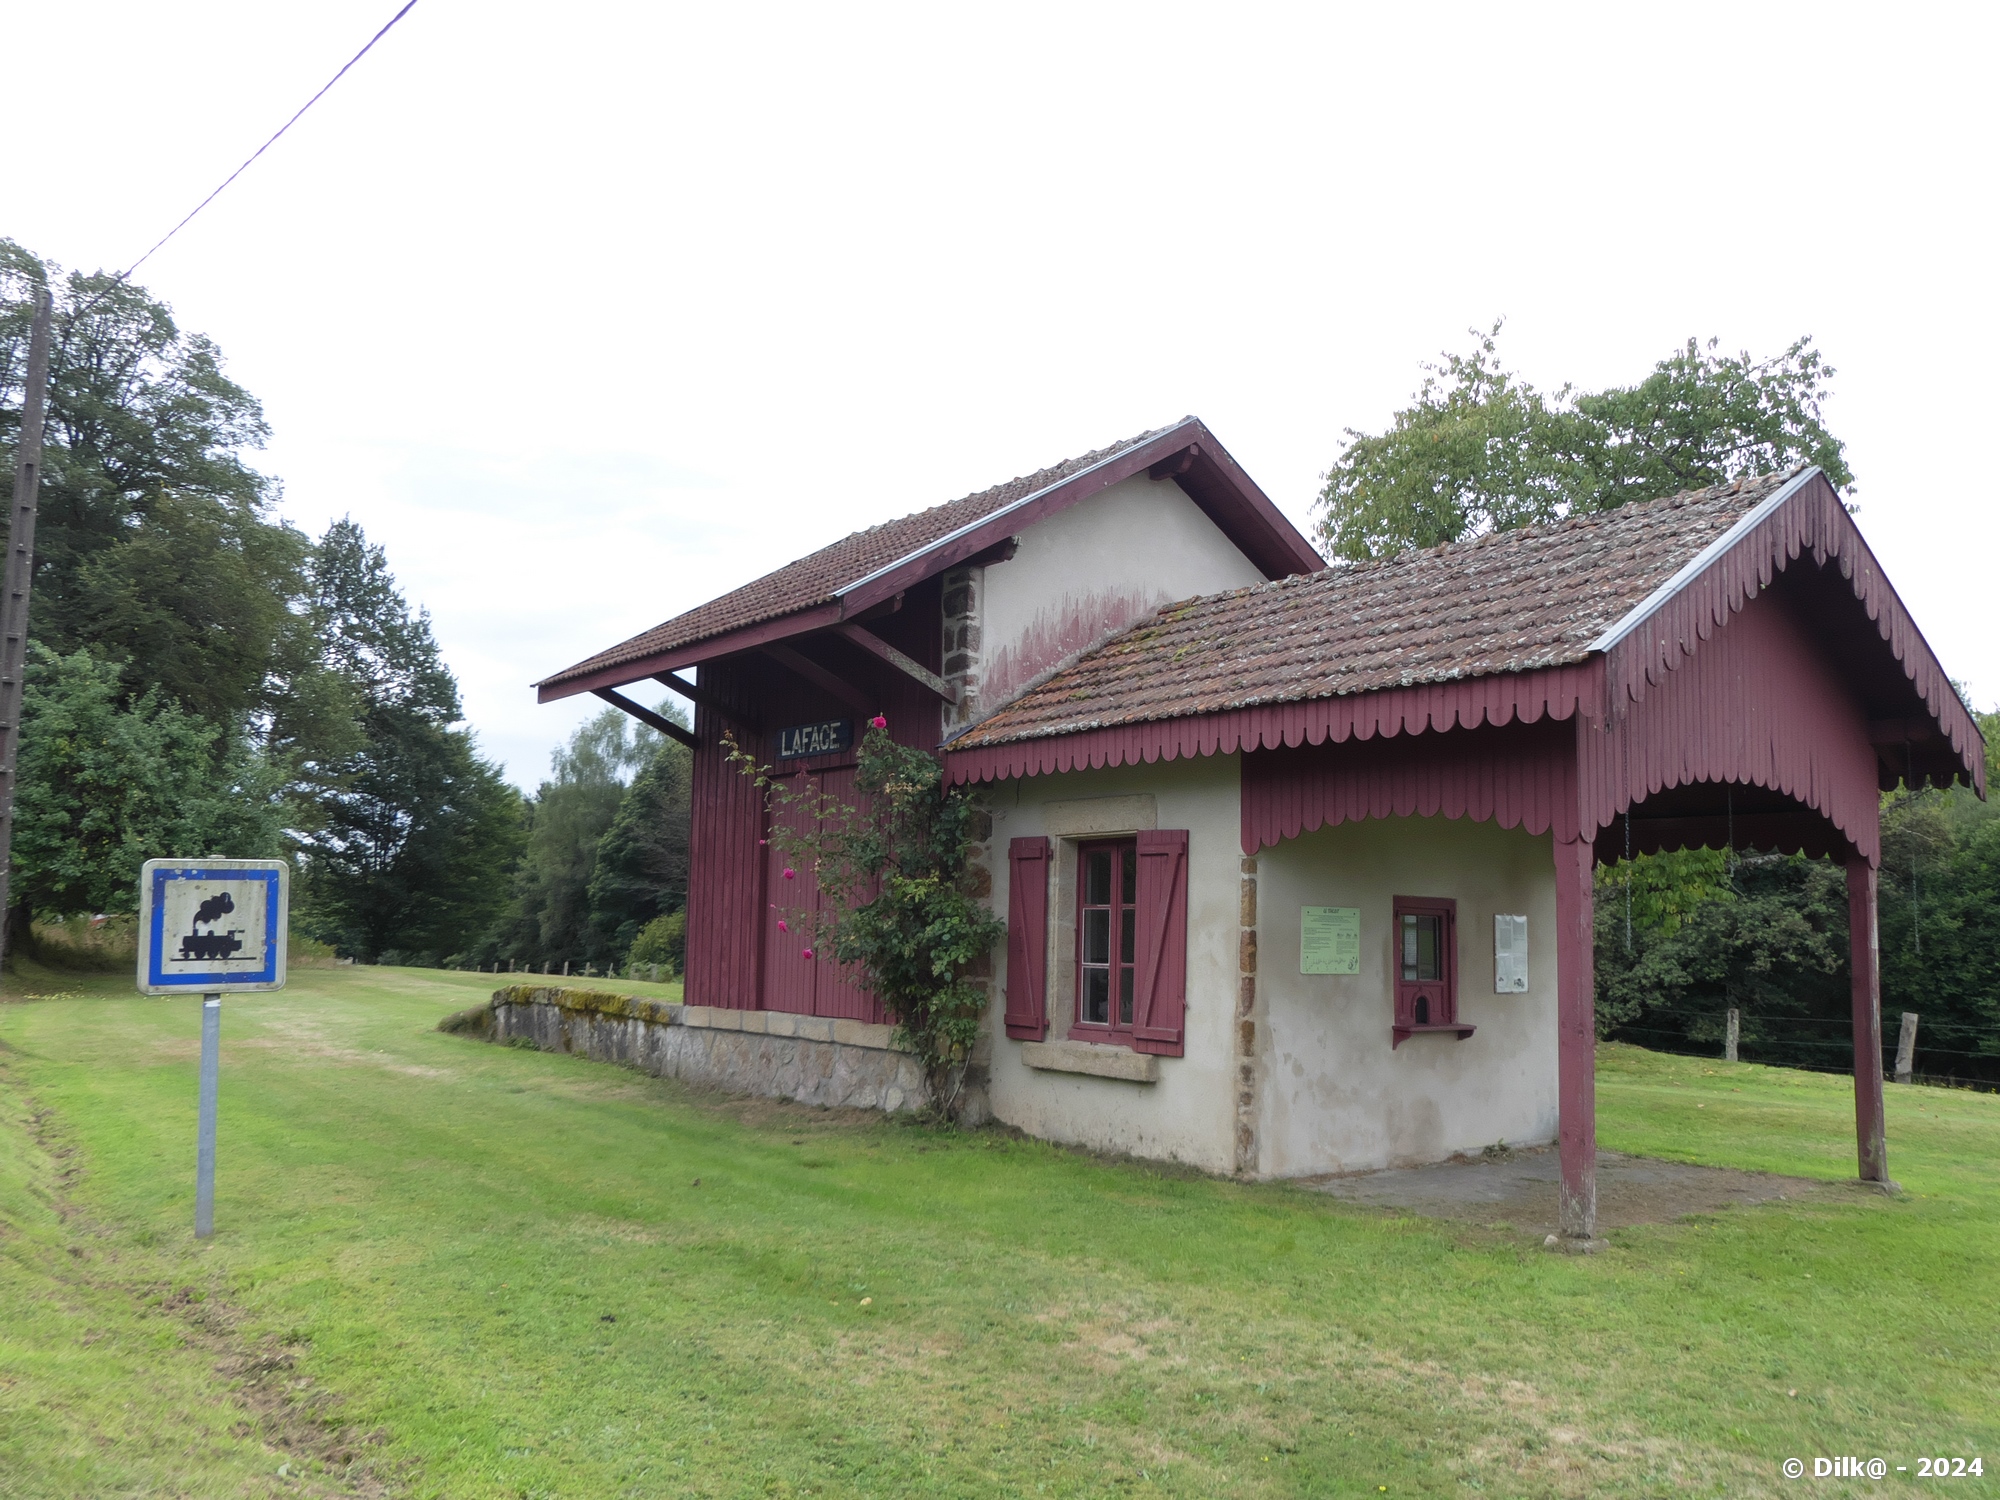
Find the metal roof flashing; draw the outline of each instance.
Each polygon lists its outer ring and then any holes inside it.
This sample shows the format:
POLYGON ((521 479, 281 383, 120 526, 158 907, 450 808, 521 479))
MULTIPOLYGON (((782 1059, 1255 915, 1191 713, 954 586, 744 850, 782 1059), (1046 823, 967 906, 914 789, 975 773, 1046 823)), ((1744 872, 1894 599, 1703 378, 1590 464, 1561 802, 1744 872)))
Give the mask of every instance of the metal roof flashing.
POLYGON ((1823 473, 1819 466, 1809 466, 1795 475, 1775 492, 1757 505, 1609 628, 1592 641, 1587 649, 1593 652, 1608 652, 1634 631, 1649 617, 1797 493, 1813 478, 1823 473))

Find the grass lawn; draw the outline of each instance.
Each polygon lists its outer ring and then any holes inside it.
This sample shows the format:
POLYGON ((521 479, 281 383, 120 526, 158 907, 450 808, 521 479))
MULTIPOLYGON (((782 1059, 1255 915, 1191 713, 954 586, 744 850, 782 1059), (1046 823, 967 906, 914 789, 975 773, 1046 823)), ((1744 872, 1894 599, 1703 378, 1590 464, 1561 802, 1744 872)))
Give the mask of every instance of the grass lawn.
MULTIPOLYGON (((491 990, 492 976, 355 968, 299 972, 287 993, 226 1000, 216 1238, 191 1239, 198 1001, 135 999, 127 981, 25 976, 15 988, 71 993, 0 1005, 0 1495, 33 1496, 392 1494, 451 1496, 1575 1495, 1877 1493, 1881 1485, 1781 1478, 1786 1456, 1879 1455, 1912 1486, 1917 1455, 1984 1455, 1989 1478, 1951 1481, 1947 1494, 2000 1489, 2000 1097, 1892 1087, 1888 1139, 1899 1199, 1854 1191, 1617 1233, 1601 1257, 1549 1256, 1507 1230, 1392 1216, 1282 1185, 1244 1185, 1078 1155, 992 1131, 953 1136, 899 1121, 721 1099, 606 1066, 435 1033, 434 1021, 491 990)), ((1851 1088, 1840 1079, 1610 1048, 1600 1062, 1600 1129, 1607 1148, 1836 1179, 1853 1175, 1851 1088)))

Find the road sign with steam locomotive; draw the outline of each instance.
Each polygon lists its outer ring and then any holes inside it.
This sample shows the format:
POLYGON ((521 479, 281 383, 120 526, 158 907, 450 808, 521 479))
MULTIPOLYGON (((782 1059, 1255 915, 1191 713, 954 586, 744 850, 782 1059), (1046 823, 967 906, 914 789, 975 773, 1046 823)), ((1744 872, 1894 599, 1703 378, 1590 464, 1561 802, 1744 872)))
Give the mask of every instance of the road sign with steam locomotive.
POLYGON ((145 993, 261 991, 280 989, 285 983, 289 867, 282 862, 211 859, 194 861, 152 860, 143 865, 138 986, 145 993))

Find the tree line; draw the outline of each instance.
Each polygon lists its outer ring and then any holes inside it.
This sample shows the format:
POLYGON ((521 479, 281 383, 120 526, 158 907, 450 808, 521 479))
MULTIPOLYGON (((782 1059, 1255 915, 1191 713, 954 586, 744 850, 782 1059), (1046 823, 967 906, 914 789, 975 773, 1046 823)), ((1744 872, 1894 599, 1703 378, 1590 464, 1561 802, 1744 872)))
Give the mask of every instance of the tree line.
MULTIPOLYGON (((0 239, 0 462, 12 466, 33 294, 51 288, 56 314, 17 802, 9 949, 32 940, 34 920, 133 911, 139 863, 156 855, 290 856, 296 863, 294 934, 363 961, 537 968, 679 961, 688 875, 689 756, 681 746, 611 709, 584 724, 554 756, 549 777, 525 797, 480 753, 427 617, 399 591, 384 552, 349 518, 311 539, 277 516, 278 485, 249 462, 268 434, 260 404, 226 375, 221 352, 140 287, 62 269, 0 239)), ((1822 412, 1834 372, 1806 339, 1765 360, 1689 341, 1629 387, 1543 392, 1502 365, 1495 327, 1427 371, 1411 402, 1379 433, 1350 432, 1317 500, 1320 543, 1335 560, 1357 560, 1816 462, 1850 494, 1855 480, 1822 412)), ((1685 1050, 1718 1048, 1724 1011, 1742 1011, 1746 1056, 1800 1065, 1838 1066, 1846 1017, 1846 906, 1838 871, 1822 860, 1704 850, 1636 859, 1599 871, 1598 1010, 1606 1035, 1685 1050)), ((1881 922, 1884 1011, 1922 1014, 1918 1067, 1937 1074, 2000 1081, 2000 816, 1967 792, 1901 788, 1885 797, 1881 922)), ((2000 720, 1983 714, 1991 773, 2000 720)))
POLYGON ((19 768, 8 948, 33 944, 34 922, 134 911, 139 864, 154 856, 288 857, 295 861, 294 935, 364 961, 599 963, 626 956, 644 927, 685 903, 686 766, 661 735, 598 719, 558 756, 554 778, 524 798, 480 752, 426 613, 404 599, 382 550, 349 518, 310 538, 277 515, 278 484, 249 461, 269 433, 259 402, 229 377, 214 342, 181 329, 166 304, 106 274, 68 272, 0 238, 0 462, 13 469, 33 298, 47 287, 55 305, 19 768))
MULTIPOLYGON (((1631 386, 1542 391, 1503 365, 1495 326, 1475 333, 1472 349, 1428 366, 1413 399, 1378 433, 1351 430, 1316 502, 1321 546, 1333 560, 1353 561, 1582 514, 1814 462, 1849 495, 1855 483, 1842 446, 1823 421, 1834 370, 1804 337, 1776 356, 1762 359, 1689 340, 1631 386)), ((1743 1057, 1793 1066, 1844 1069, 1851 1052, 1845 872, 1824 859, 1707 849, 1635 858, 1597 871, 1596 960, 1600 1033, 1658 1049, 1720 1053, 1727 1010, 1741 1012, 1743 1057)), ((2000 1083, 2000 814, 1963 786, 1944 791, 1903 786, 1884 796, 1879 918, 1885 1033, 1893 1038, 1901 1010, 1919 1013, 1918 1071, 1939 1077, 2000 1083)), ((2000 713, 1975 714, 1985 736, 1989 782, 2000 786, 2000 713)))

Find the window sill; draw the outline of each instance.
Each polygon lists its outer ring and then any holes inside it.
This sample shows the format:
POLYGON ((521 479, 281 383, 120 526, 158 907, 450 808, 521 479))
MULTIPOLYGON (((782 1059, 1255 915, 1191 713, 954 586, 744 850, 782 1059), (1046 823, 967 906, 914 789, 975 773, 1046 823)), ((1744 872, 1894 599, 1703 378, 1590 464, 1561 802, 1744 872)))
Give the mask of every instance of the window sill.
POLYGON ((1153 1084, 1159 1080, 1159 1058, 1155 1055, 1135 1052, 1123 1047, 1072 1041, 1023 1043, 1021 1050, 1022 1060, 1029 1068, 1153 1084))
POLYGON ((1463 1040, 1472 1035, 1476 1028, 1470 1023, 1454 1023, 1401 1026, 1392 1027, 1392 1051, 1413 1035, 1424 1034, 1454 1034, 1458 1040, 1463 1040))

